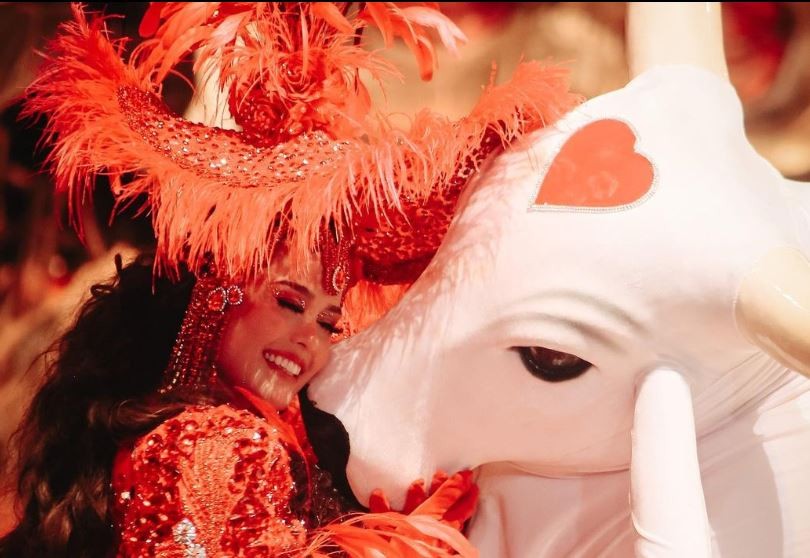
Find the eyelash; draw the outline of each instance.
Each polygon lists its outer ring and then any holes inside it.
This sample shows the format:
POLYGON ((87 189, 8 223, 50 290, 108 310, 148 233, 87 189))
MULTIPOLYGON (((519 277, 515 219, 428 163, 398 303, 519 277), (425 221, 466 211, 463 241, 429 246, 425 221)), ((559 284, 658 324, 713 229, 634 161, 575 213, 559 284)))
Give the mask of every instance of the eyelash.
POLYGON ((296 313, 301 314, 304 312, 304 306, 298 302, 282 297, 277 297, 277 302, 280 307, 287 309, 296 313))
MULTIPOLYGON (((277 302, 279 306, 301 315, 304 311, 304 306, 298 302, 281 296, 277 296, 277 302)), ((331 323, 323 321, 318 321, 319 325, 325 330, 332 335, 339 335, 343 333, 343 329, 331 323)))
POLYGON ((339 335, 343 333, 343 329, 335 325, 328 322, 318 322, 326 331, 332 335, 339 335))

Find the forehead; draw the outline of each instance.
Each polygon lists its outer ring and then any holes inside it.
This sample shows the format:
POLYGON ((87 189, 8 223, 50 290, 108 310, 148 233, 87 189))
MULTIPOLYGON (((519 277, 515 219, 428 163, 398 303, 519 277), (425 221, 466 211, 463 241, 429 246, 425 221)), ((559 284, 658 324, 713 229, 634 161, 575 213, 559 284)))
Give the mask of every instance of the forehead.
POLYGON ((327 300, 335 299, 339 301, 339 297, 331 295, 325 292, 322 282, 322 267, 319 261, 307 262, 294 262, 286 251, 279 251, 274 257, 268 268, 254 275, 248 282, 253 289, 263 289, 271 285, 286 282, 290 288, 302 287, 294 290, 306 290, 308 295, 327 300))

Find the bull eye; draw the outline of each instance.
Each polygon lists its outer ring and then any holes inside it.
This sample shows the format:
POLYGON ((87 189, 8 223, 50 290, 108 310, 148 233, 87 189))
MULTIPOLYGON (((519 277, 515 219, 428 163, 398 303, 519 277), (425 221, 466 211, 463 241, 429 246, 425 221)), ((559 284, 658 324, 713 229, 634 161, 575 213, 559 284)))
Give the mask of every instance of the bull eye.
POLYGON ((561 382, 576 378, 592 367, 591 363, 574 355, 537 346, 529 347, 513 347, 518 353, 525 368, 535 377, 548 382, 561 382))

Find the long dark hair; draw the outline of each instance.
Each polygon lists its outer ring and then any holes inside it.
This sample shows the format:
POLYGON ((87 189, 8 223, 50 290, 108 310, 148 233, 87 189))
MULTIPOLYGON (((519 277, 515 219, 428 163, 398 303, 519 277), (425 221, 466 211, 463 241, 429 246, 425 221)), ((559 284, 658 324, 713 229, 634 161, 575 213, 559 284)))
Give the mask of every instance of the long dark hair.
POLYGON ((55 346, 56 358, 15 436, 17 487, 23 516, 16 528, 0 540, 0 557, 16 558, 50 556, 105 557, 114 551, 115 537, 110 518, 110 478, 113 459, 121 442, 146 433, 171 416, 180 412, 188 401, 176 396, 160 396, 158 390, 194 284, 193 275, 184 272, 178 281, 154 277, 151 257, 142 257, 123 268, 118 261, 118 273, 110 282, 93 286, 89 300, 82 306, 75 325, 55 346))

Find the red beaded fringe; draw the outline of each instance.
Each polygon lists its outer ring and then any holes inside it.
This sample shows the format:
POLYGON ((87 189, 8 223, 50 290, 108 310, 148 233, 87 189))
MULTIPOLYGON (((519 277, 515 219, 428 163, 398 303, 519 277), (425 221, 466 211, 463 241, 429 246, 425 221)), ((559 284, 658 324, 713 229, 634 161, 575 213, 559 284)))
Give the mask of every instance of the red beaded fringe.
POLYGON ((207 390, 215 384, 217 377, 216 359, 225 322, 227 307, 240 305, 243 300, 243 289, 235 284, 230 284, 217 277, 213 269, 209 268, 199 274, 177 338, 173 348, 170 362, 160 392, 166 393, 178 390, 199 392, 207 390))

